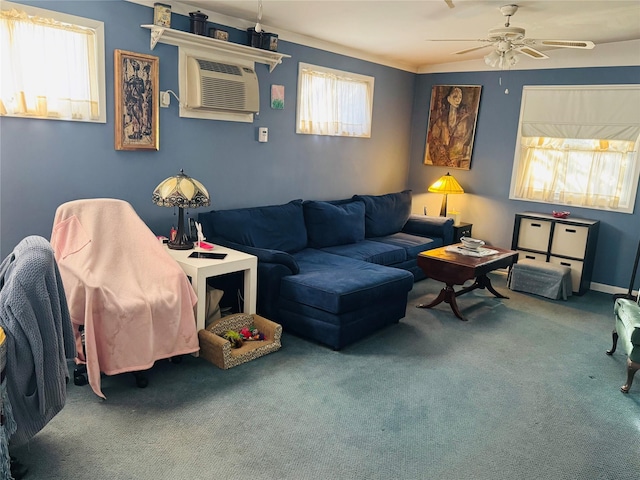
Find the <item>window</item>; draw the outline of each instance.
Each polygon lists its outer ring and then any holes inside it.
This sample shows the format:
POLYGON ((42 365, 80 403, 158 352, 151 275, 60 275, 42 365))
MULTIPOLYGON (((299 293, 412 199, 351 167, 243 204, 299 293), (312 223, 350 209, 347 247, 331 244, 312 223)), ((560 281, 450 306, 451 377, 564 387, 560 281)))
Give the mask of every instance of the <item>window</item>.
POLYGON ((298 79, 298 95, 296 133, 336 136, 345 136, 369 138, 371 134, 371 127, 374 81, 372 77, 300 63, 298 79))
POLYGON ((512 177, 510 197, 513 199, 632 213, 640 174, 638 147, 640 140, 640 120, 637 115, 637 107, 640 103, 640 86, 634 85, 567 87, 524 87, 517 144, 512 177))
POLYGON ((2 65, 0 81, 0 115, 34 118, 84 121, 106 123, 104 45, 104 27, 102 22, 3 1, 0 15, 0 40, 2 65))

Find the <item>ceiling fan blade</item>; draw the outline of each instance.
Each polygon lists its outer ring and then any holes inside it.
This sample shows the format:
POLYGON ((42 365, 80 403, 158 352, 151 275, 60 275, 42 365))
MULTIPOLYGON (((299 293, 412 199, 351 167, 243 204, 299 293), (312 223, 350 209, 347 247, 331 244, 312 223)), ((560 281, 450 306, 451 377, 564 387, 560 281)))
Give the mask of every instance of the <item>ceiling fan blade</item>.
POLYGON ((449 8, 455 8, 455 5, 454 5, 452 0, 444 0, 446 4, 447 4, 449 8))
POLYGON ((489 47, 492 45, 487 44, 489 45, 483 45, 475 47, 469 48, 462 50, 454 52, 453 53, 453 54, 457 54, 459 55, 468 53, 474 51, 489 47))
POLYGON ((585 49, 593 49, 595 46, 594 42, 590 41, 574 40, 536 40, 535 42, 540 45, 552 47, 570 48, 585 49))
POLYGON ((524 46, 516 46, 515 48, 518 52, 522 53, 527 56, 534 59, 548 59, 549 57, 543 53, 527 45, 522 45, 524 46))

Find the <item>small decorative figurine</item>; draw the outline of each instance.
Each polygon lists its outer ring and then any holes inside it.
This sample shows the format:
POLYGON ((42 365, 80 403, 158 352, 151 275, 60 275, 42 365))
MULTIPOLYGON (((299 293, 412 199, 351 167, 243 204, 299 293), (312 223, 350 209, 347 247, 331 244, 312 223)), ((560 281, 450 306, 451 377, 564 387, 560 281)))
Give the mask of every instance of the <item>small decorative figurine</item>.
POLYGON ((201 223, 197 222, 195 222, 195 224, 197 232, 197 243, 200 247, 203 241, 206 240, 206 237, 203 235, 201 223))

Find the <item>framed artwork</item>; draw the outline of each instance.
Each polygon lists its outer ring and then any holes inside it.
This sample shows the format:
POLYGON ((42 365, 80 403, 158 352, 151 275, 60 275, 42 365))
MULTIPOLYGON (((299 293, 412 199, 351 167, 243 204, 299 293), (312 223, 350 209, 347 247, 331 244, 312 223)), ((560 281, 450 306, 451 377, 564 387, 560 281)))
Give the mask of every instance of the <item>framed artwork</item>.
POLYGON ((274 109, 280 109, 280 110, 284 109, 284 85, 271 85, 271 108, 274 109))
POLYGON ((434 85, 432 89, 428 124, 427 129, 424 164, 469 170, 470 166, 481 91, 481 86, 434 85))
POLYGON ((158 57, 115 49, 114 54, 115 121, 115 150, 159 150, 159 99, 158 84, 159 61, 158 57))

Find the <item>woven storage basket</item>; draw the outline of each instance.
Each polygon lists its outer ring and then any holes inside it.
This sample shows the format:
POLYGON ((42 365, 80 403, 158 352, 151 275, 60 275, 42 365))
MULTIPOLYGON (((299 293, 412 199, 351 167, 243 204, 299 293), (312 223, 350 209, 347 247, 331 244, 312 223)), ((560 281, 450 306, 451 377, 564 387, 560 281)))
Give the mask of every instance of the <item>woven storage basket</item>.
POLYGON ((240 313, 224 317, 212 323, 205 329, 200 330, 198 334, 200 345, 200 356, 222 369, 228 369, 278 350, 281 346, 282 326, 257 315, 240 313), (265 337, 264 341, 245 341, 241 348, 232 349, 229 341, 220 336, 228 330, 240 331, 243 327, 248 327, 253 324, 265 337))

